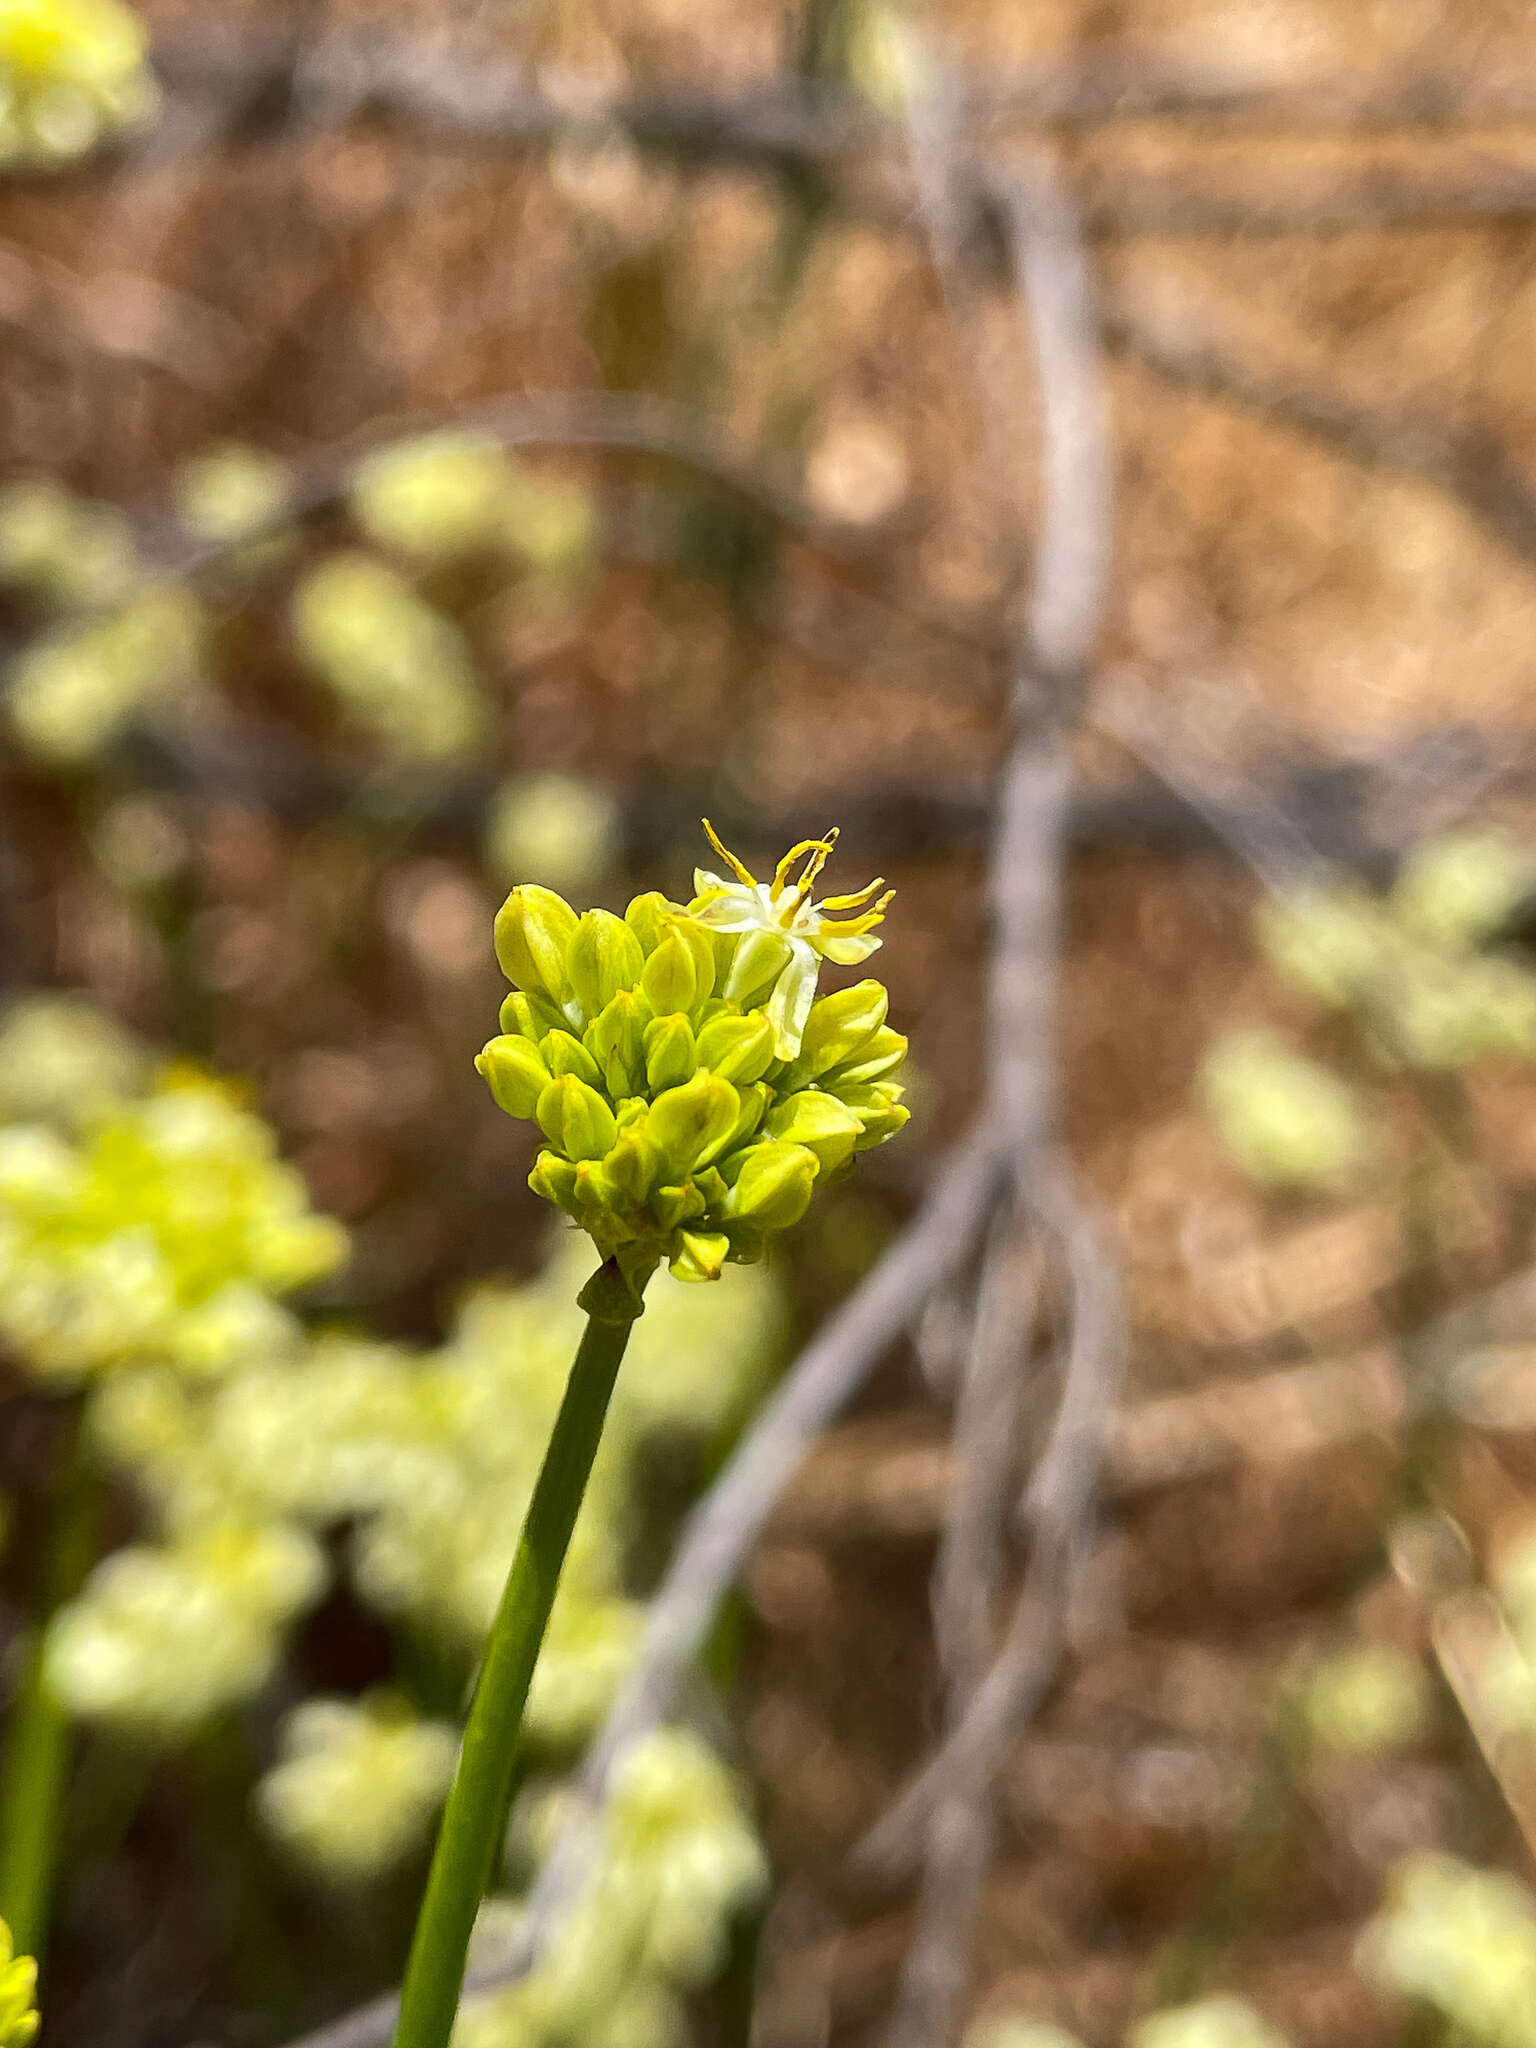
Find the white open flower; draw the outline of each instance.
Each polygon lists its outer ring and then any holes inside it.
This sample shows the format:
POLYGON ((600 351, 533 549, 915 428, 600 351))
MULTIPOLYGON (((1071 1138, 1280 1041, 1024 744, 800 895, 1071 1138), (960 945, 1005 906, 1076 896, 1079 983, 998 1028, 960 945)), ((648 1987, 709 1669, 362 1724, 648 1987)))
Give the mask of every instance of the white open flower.
POLYGON ((801 841, 780 860, 772 882, 762 883, 724 846, 706 819, 703 826, 714 848, 738 879, 730 882, 705 869, 695 869, 696 894, 688 914, 711 929, 743 936, 722 995, 740 1003, 752 996, 763 1007, 775 1032, 775 1057, 797 1058, 823 958, 843 966, 862 963, 882 942, 872 935, 895 891, 876 896, 884 883, 881 877, 854 894, 812 901, 811 888, 837 843, 838 831, 834 826, 823 839, 801 841), (803 858, 802 870, 792 881, 791 870, 803 858), (761 992, 771 984, 771 995, 762 1003, 761 992))

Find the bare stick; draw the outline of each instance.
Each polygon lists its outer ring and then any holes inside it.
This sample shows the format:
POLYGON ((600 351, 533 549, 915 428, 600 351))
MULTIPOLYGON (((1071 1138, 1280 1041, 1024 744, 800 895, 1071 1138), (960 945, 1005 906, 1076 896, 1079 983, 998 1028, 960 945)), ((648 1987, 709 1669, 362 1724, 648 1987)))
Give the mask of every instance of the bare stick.
MULTIPOLYGON (((252 135, 333 128, 364 120, 394 119, 472 147, 511 149, 547 146, 564 135, 616 129, 687 161, 776 162, 846 154, 890 139, 891 125, 863 96, 782 80, 731 96, 684 92, 640 94, 577 108, 538 93, 520 69, 430 42, 335 34, 301 57, 277 38, 185 34, 161 39, 155 51, 157 69, 175 98, 195 102, 238 100, 267 110, 252 135)), ((1536 115, 1536 89, 1528 68, 1360 70, 1291 85, 1228 66, 1160 62, 1141 51, 1109 47, 1082 58, 1024 67, 998 77, 954 81, 962 122, 1095 128, 1126 120, 1200 120, 1269 131, 1428 129, 1524 122, 1536 115)))
MULTIPOLYGON (((1038 158, 988 188, 1011 225, 1017 278, 1031 318, 1044 420, 1044 491, 1030 615, 1014 689, 1020 729, 1005 775, 993 869, 996 938, 988 991, 989 1090, 1017 1198, 1029 1203, 1054 1235, 1067 1220, 1057 1199, 1047 1215, 1042 1197, 1066 1172, 1046 1176, 1059 1110, 1054 1006, 1060 956, 1063 876, 1071 776, 1069 732, 1099 624, 1108 572, 1110 484, 1106 403, 1097 364, 1087 269, 1071 208, 1049 161, 1038 158)), ((991 1399, 997 1372, 1022 1366, 1020 1338, 1010 1344, 986 1312, 986 1291, 998 1284, 996 1246, 984 1280, 983 1307, 960 1396, 955 1446, 961 1479, 952 1493, 936 1586, 936 1618, 950 1676, 942 1798, 901 1813, 901 1831, 925 1821, 925 1867, 918 1922, 890 2034, 892 2048, 934 2048, 948 2039, 969 1979, 977 1906, 996 1838, 991 1786, 1013 1715, 1030 1705, 1019 1672, 1007 1669, 1009 1722, 984 1743, 961 1740, 1021 1636, 1020 1614, 1028 1617, 1029 1670, 1043 1684, 1063 1639, 1066 1571, 1053 1568, 1077 1540, 1082 1476, 1098 1470, 1084 1382, 1102 1379, 1100 1335, 1090 1315, 1074 1312, 1073 1361, 1052 1442, 1029 1582, 998 1666, 983 1675, 978 1620, 988 1622, 1000 1542, 978 1517, 1003 1515, 998 1458, 983 1458, 970 1422, 991 1399), (967 1566, 982 1579, 970 1589, 962 1581, 967 1566)), ((941 90, 912 124, 912 146, 941 272, 953 267, 958 240, 939 167, 960 160, 941 90)), ((991 397, 984 363, 978 371, 984 399, 991 397)), ((993 403, 993 443, 1003 436, 993 403)))

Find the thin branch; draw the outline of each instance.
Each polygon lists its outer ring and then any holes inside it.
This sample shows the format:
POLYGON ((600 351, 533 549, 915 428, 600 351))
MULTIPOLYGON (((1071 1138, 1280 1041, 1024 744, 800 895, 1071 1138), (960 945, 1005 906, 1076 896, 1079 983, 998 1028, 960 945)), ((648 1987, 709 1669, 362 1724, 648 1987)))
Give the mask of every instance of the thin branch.
MULTIPOLYGON (((1040 1274, 1015 1199, 1000 1212, 981 1277, 973 1337, 956 1402, 950 1489, 933 1586, 935 1640, 946 1687, 946 1730, 952 1734, 987 1667, 994 1643, 995 1612, 1006 1560, 1005 1537, 1020 1448, 1026 1356, 1034 1324, 1040 1274)), ((987 1788, 963 1787, 962 1797, 932 1821, 917 1934, 907 1980, 921 1985, 921 1996, 905 1995, 893 2040, 919 2044, 939 2038, 969 1972, 969 1941, 950 1939, 951 1928, 969 1929, 996 1840, 987 1788)))
POLYGON ((902 2048, 927 2048, 946 2039, 970 1975, 970 1952, 977 1902, 996 1831, 991 1802, 994 1781, 1015 1730, 1034 1713, 1052 1681, 1065 1648, 1074 1582, 1087 1549, 1103 1454, 1121 1379, 1126 1337, 1116 1262, 1108 1248, 1103 1226, 1080 1202, 1062 1166, 1041 1176, 1037 1197, 1043 1221, 1066 1250, 1070 1289, 1070 1333, 1063 1395, 1049 1442, 1026 1495, 1025 1514, 1031 1533, 1030 1563, 1001 1648, 938 1754, 861 1847, 857 1859, 867 1867, 893 1867, 923 1843, 925 1868, 917 1934, 907 1966, 893 2039, 902 2048))
POLYGON ((951 1694, 966 1697, 982 1676, 992 1646, 996 1603, 1005 1561, 1003 1537, 1014 1492, 1023 1404, 1025 1354, 1035 1322, 1041 1277, 1038 1249, 1023 1236, 1016 1206, 1010 1202, 998 1213, 979 1283, 971 1345, 956 1397, 949 1504, 933 1584, 935 1639, 941 1668, 951 1694))
MULTIPOLYGON (((1033 335, 1043 422, 1043 495, 1031 603, 1014 689, 1020 728, 1004 778, 992 875, 996 930, 987 1006, 990 1110, 1005 1146, 1014 1194, 1065 1247, 1073 1280, 1071 1365, 1049 1448, 1025 1598, 1031 1623, 1050 1612, 1029 1670, 1043 1686, 1054 1666, 1065 1623, 1066 1579, 1046 1570, 1047 1560, 1075 1552, 1086 1507, 1078 1498, 1085 1472, 1090 1496, 1098 1462, 1086 1386, 1111 1387, 1116 1377, 1066 1227, 1066 1167, 1050 1168, 1059 1118, 1055 1001, 1059 972, 1067 819, 1072 777, 1069 737, 1102 615, 1111 541, 1108 403, 1099 372, 1088 270, 1070 203, 1051 160, 1038 157, 986 188, 1009 222, 1017 278, 1033 335)), ((995 1455, 980 1471, 972 1411, 996 1405, 991 1385, 998 1370, 1022 1364, 1020 1335, 1000 1329, 986 1292, 1001 1285, 994 1245, 960 1399, 956 1444, 962 1479, 951 1496, 936 1588, 940 1642, 950 1651, 942 1798, 900 1817, 927 1823, 920 1913, 890 2033, 892 2048, 933 2048, 949 2039, 969 1979, 978 1902, 995 1843, 992 1786, 1013 1714, 1033 1705, 1017 1670, 1022 1604, 990 1674, 976 1623, 990 1620, 999 1537, 973 1527, 978 1511, 1002 1519, 1004 1496, 995 1455), (967 1739, 980 1701, 1006 1679, 1009 1720, 986 1746, 967 1739), (973 1590, 960 1583, 966 1564, 984 1574, 973 1590)), ((960 134, 941 86, 914 119, 912 147, 941 275, 957 260, 953 201, 938 166, 961 169, 960 134)), ((1002 414, 983 362, 977 371, 995 445, 1003 440, 1002 414)))
MULTIPOLYGON (((404 121, 436 137, 480 147, 514 149, 543 146, 573 131, 620 128, 640 142, 688 160, 773 163, 840 156, 891 140, 893 124, 869 101, 844 89, 800 80, 773 80, 731 96, 684 90, 562 102, 536 91, 521 65, 419 39, 334 34, 301 56, 282 43, 227 35, 162 37, 155 51, 156 68, 173 96, 195 101, 239 99, 250 138, 335 127, 363 119, 404 121)), ((1536 118, 1536 86, 1528 67, 1507 70, 1406 66, 1286 84, 1229 67, 1161 62, 1146 52, 1106 44, 1065 62, 1032 66, 996 77, 955 81, 961 121, 998 127, 1096 128, 1124 121, 1206 122, 1230 131, 1426 130, 1525 123, 1536 118)))
POLYGON ((1219 337, 1194 331, 1172 332, 1168 322, 1154 324, 1123 301, 1106 311, 1103 329, 1105 345, 1169 383, 1307 437, 1364 466, 1428 483, 1461 504, 1495 540, 1524 562, 1536 561, 1536 493, 1490 426, 1446 426, 1424 414, 1363 405, 1337 389, 1299 373, 1257 370, 1219 337))

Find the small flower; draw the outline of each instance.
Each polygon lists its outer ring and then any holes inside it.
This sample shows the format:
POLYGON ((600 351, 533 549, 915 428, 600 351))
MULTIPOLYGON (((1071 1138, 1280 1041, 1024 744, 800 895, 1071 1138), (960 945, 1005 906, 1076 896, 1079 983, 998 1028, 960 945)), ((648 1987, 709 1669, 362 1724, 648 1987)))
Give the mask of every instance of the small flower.
POLYGON ((755 974, 759 988, 771 981, 772 991, 762 1006, 774 1027, 776 1058, 795 1059, 816 990, 821 959, 841 965, 859 964, 882 944, 873 934, 895 892, 875 896, 884 884, 881 877, 854 894, 811 901, 811 890, 839 837, 834 826, 823 839, 798 842, 781 860, 770 883, 760 883, 722 843, 707 819, 703 826, 714 848, 738 879, 731 883, 704 869, 695 870, 695 896, 688 913, 711 930, 759 936, 768 943, 739 946, 731 980, 721 993, 738 999, 756 992, 746 978, 755 974), (804 866, 792 882, 791 871, 803 856, 804 866), (833 917, 826 913, 853 911, 858 915, 833 917))

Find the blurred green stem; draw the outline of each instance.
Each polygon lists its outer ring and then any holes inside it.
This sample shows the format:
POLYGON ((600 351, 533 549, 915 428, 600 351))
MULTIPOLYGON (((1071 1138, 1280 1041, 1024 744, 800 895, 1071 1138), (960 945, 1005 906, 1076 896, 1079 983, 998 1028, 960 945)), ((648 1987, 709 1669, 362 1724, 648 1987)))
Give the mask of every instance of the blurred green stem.
POLYGON ((580 1297, 588 1316, 485 1653, 417 1924, 403 1987, 394 2048, 445 2048, 455 2018, 473 1925, 506 1823, 516 1768, 515 1752, 527 1698, 575 1522, 599 1443, 616 1377, 640 1303, 643 1279, 632 1287, 611 1259, 594 1276, 580 1297))
POLYGON ((44 1657, 47 1626, 56 1610, 77 1594, 95 1558, 103 1503, 102 1489, 84 1450, 79 1403, 68 1410, 62 1426, 53 1503, 43 1542, 33 1611, 22 1649, 22 1675, 7 1725, 0 1774, 0 1914, 10 1925, 18 1950, 41 1955, 60 1830, 60 1815, 71 1737, 68 1718, 45 1684, 44 1657))

